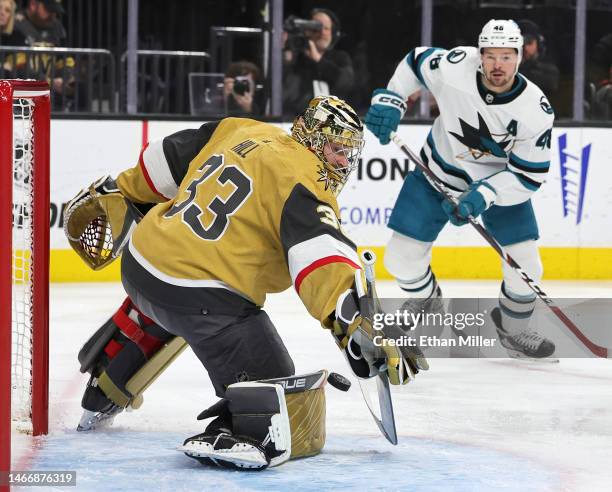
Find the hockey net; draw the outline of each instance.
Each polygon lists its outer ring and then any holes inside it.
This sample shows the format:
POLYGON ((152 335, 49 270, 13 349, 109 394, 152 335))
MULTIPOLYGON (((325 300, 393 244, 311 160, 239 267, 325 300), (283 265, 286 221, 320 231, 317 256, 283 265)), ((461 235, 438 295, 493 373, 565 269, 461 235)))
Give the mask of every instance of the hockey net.
POLYGON ((48 335, 49 193, 49 90, 46 82, 5 80, 0 83, 0 234, 3 242, 0 261, 0 471, 7 471, 10 467, 11 431, 16 430, 37 435, 46 433, 48 425, 48 335))

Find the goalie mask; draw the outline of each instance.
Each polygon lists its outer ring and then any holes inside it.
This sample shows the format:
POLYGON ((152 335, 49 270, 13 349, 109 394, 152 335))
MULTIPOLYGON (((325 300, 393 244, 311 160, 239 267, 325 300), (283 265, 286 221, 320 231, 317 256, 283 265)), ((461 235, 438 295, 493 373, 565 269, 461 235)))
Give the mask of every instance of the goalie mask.
POLYGON ((296 117, 291 128, 291 134, 294 139, 306 147, 316 155, 323 164, 319 172, 321 176, 320 181, 324 181, 326 189, 330 188, 335 195, 339 193, 351 173, 356 167, 364 144, 362 123, 353 108, 344 101, 334 96, 318 96, 311 100, 305 111, 296 117))

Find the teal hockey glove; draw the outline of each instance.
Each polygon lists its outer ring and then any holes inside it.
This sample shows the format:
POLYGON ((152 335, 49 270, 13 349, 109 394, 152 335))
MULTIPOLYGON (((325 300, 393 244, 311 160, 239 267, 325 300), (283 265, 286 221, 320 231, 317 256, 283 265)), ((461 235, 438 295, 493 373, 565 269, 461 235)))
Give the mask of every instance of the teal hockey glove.
POLYGON ((365 117, 365 122, 366 126, 379 140, 381 144, 385 145, 389 143, 391 132, 395 132, 407 107, 405 102, 401 96, 387 89, 378 89, 374 91, 370 107, 365 117))
POLYGON ((444 211, 453 225, 460 226, 468 223, 468 216, 477 217, 494 203, 496 196, 496 191, 491 185, 484 180, 472 183, 469 188, 458 197, 458 201, 456 205, 447 200, 442 201, 442 207, 444 211))

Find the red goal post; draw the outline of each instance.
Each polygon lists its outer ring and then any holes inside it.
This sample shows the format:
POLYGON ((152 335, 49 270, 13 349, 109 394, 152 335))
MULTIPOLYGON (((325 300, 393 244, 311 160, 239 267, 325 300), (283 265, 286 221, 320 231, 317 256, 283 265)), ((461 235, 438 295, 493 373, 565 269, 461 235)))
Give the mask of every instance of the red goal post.
POLYGON ((2 243, 0 250, 0 473, 11 469, 11 433, 14 428, 37 435, 46 434, 48 429, 48 372, 49 220, 50 216, 49 175, 50 113, 49 85, 45 82, 26 80, 0 80, 0 236, 2 243))

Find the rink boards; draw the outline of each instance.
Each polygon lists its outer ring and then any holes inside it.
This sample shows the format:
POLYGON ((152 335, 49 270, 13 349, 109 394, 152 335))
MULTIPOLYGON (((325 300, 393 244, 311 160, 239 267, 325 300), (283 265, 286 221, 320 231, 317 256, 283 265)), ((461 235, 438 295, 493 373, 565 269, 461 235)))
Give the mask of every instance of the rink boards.
MULTIPOLYGON (((609 144, 611 130, 606 128, 570 128, 558 127, 553 130, 551 145, 551 165, 547 180, 533 198, 541 236, 539 243, 545 269, 545 279, 612 279, 612 148, 609 144)), ((120 171, 136 164, 142 144, 186 128, 197 128, 202 122, 120 120, 51 120, 51 281, 117 280, 119 276, 118 262, 99 272, 90 271, 69 248, 62 229, 61 213, 64 205, 80 189, 106 173, 115 177, 120 171)), ((344 231, 361 247, 371 247, 382 257, 390 232, 385 226, 409 165, 401 152, 392 144, 382 147, 370 133, 366 131, 366 143, 360 164, 340 196, 341 215, 344 231)), ((460 228, 447 226, 438 239, 433 254, 433 267, 440 278, 501 278, 499 261, 492 249, 468 226, 460 228)), ((415 150, 419 150, 429 130, 429 125, 402 125, 399 132, 405 142, 415 150)), ((377 275, 382 278, 390 278, 379 261, 377 275)))

